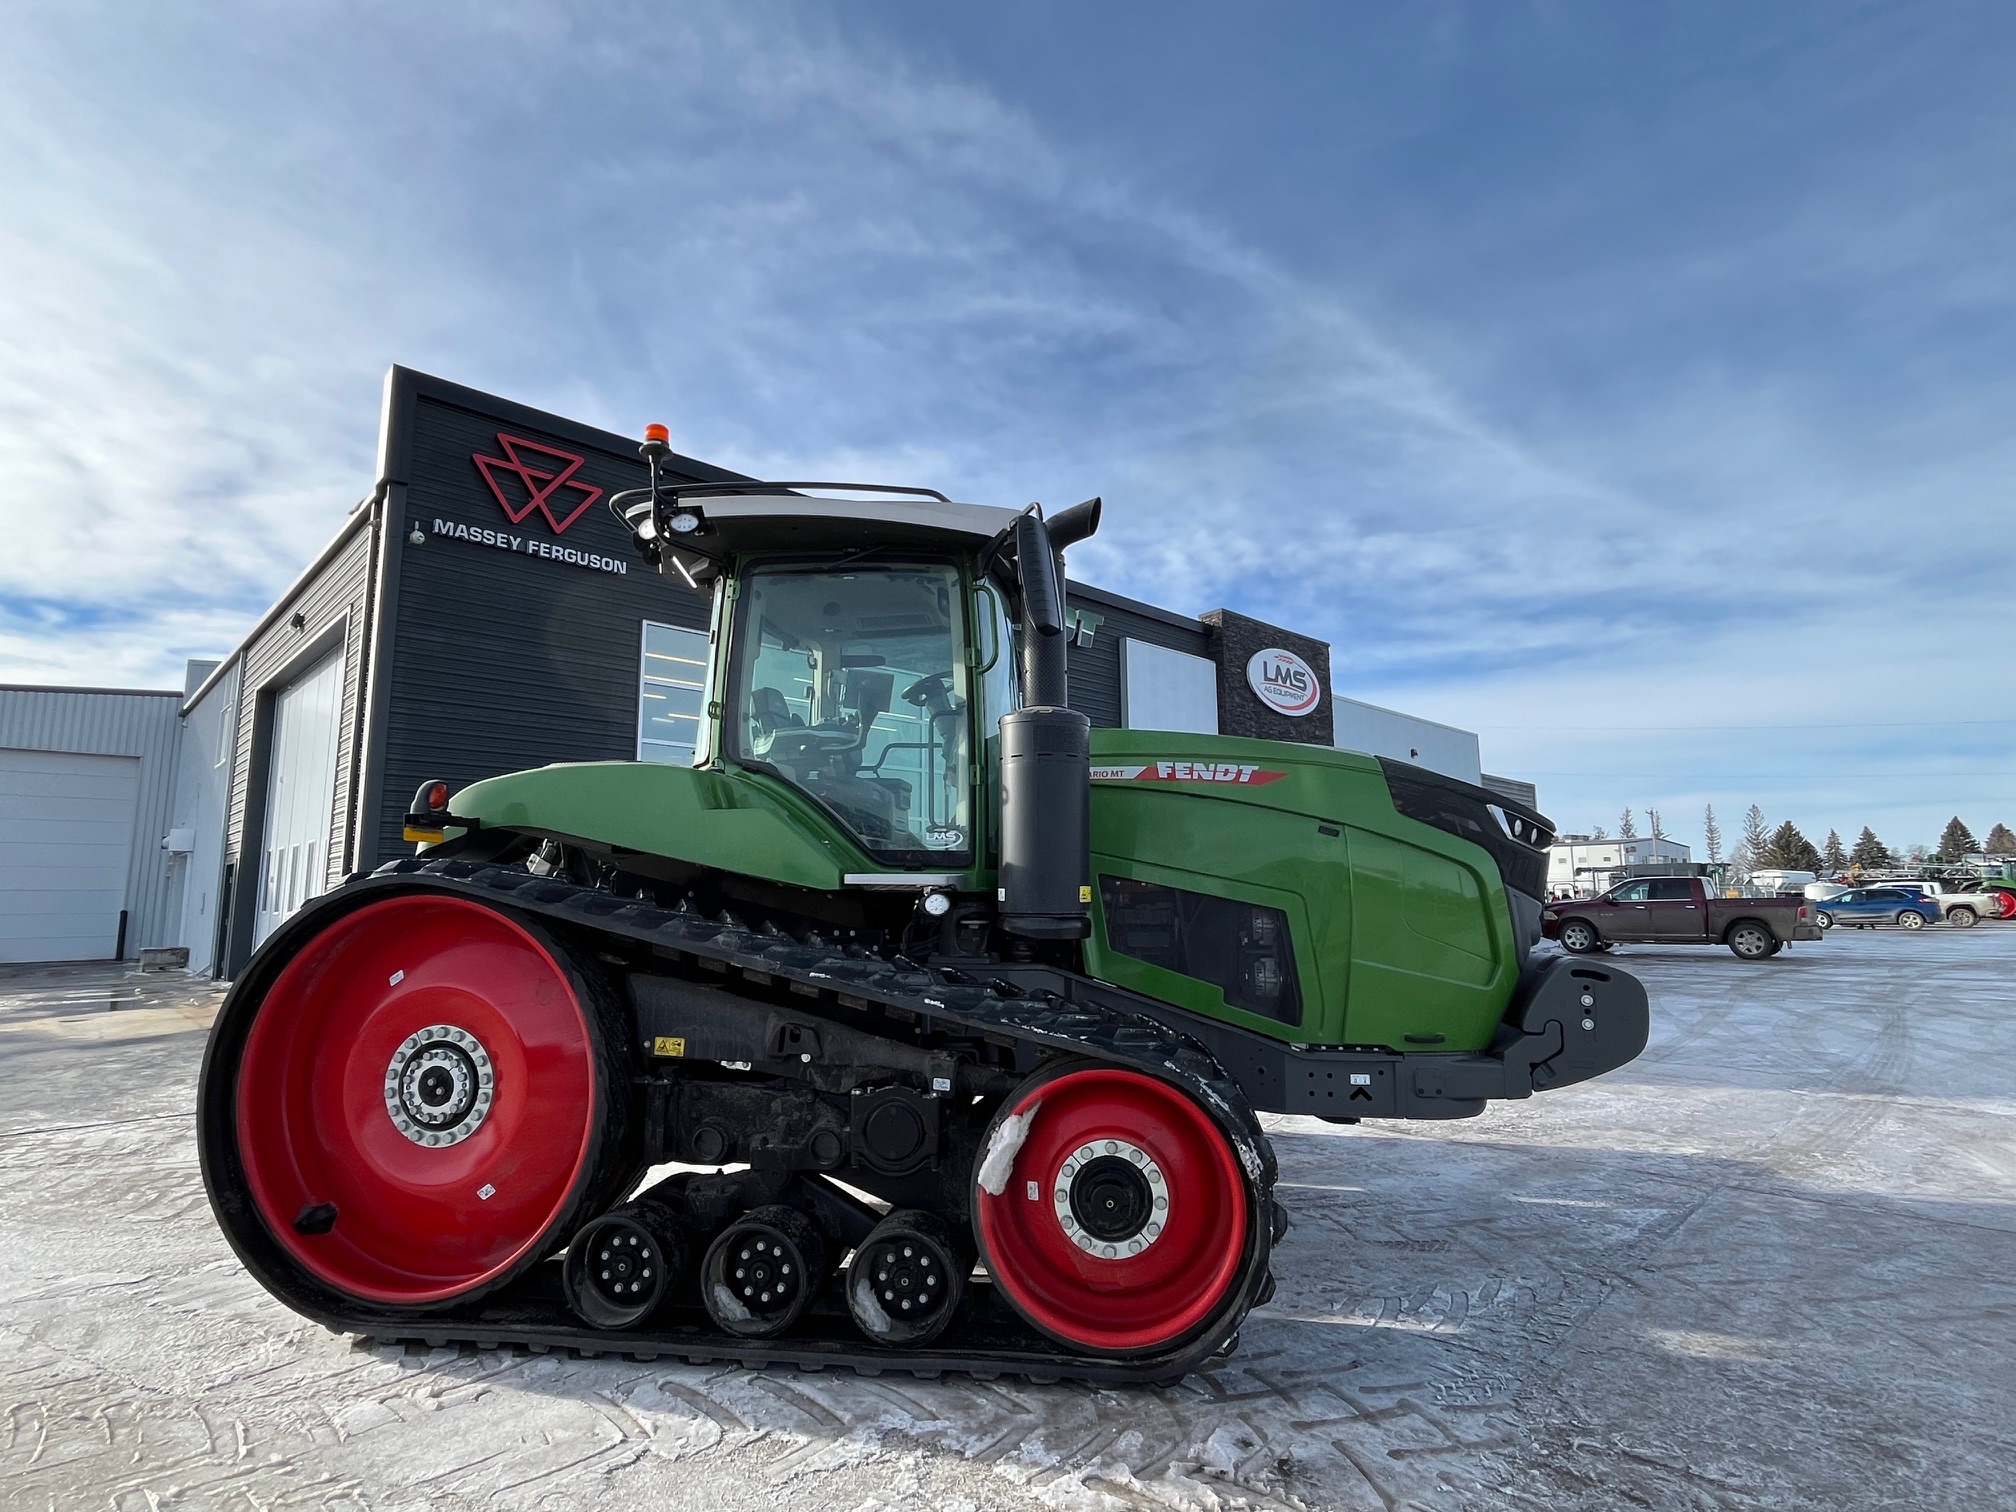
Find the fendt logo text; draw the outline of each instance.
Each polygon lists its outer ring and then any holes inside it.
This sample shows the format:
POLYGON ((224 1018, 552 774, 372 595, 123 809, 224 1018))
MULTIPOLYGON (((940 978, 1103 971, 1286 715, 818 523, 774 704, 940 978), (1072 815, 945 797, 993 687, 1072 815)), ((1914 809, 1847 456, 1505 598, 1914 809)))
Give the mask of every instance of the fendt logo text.
POLYGON ((1256 653, 1249 661, 1246 672, 1249 685, 1262 702, 1277 712, 1292 717, 1303 717, 1315 709, 1321 697, 1320 681, 1308 663, 1293 652, 1279 648, 1270 648, 1256 653))
POLYGON ((587 509, 602 497, 603 489, 574 477, 586 461, 584 457, 499 431, 497 439, 503 458, 473 453, 472 459, 511 524, 521 524, 536 508, 556 535, 564 533, 587 509))

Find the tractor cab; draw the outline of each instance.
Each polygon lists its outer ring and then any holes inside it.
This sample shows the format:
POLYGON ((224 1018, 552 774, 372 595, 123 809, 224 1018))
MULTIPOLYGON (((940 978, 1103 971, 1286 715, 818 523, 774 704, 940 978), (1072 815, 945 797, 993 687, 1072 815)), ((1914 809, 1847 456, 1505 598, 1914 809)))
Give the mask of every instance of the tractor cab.
POLYGON ((998 593, 957 560, 887 559, 836 566, 759 559, 736 579, 722 688, 719 756, 743 767, 769 772, 817 801, 876 859, 903 866, 966 867, 974 852, 978 776, 985 741, 1012 706, 1014 691, 998 593))
POLYGON ((1041 937, 1080 938, 1086 923, 1087 724, 1065 705, 1062 551, 1096 529, 1101 504, 1095 499, 1045 520, 1038 510, 956 503, 935 490, 826 482, 669 483, 659 475, 666 445, 654 426, 642 448, 652 481, 611 500, 648 558, 677 583, 714 590, 708 716, 697 761, 774 777, 817 805, 893 878, 1000 870, 1004 926, 1041 937))

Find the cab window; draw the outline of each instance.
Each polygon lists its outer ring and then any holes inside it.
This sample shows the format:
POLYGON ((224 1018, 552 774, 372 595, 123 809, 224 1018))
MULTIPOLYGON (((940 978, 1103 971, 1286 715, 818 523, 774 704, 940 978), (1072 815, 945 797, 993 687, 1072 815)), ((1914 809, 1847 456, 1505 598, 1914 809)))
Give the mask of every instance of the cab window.
POLYGON ((950 564, 899 564, 844 570, 760 568, 745 577, 731 671, 727 747, 736 760, 769 770, 817 800, 877 857, 902 864, 964 864, 969 854, 972 793, 967 779, 970 693, 961 578, 950 564))
POLYGON ((1610 896, 1613 902, 1641 902, 1647 899, 1649 891, 1649 884, 1642 881, 1626 884, 1613 891, 1610 896))
POLYGON ((1649 901, 1674 901, 1687 902, 1692 900, 1693 895, 1691 883, 1686 878, 1655 880, 1649 884, 1649 901))

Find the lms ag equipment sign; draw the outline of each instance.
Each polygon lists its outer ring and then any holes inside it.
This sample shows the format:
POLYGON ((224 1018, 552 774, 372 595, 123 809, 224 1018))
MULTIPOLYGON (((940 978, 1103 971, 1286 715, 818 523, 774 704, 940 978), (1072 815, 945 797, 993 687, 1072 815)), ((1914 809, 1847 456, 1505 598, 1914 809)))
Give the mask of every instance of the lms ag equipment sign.
POLYGON ((1292 717, 1303 717, 1314 711, 1320 701, 1321 689, 1317 675, 1305 660, 1287 649, 1271 648, 1254 653, 1247 665, 1246 674, 1249 685, 1262 702, 1278 713, 1292 717))

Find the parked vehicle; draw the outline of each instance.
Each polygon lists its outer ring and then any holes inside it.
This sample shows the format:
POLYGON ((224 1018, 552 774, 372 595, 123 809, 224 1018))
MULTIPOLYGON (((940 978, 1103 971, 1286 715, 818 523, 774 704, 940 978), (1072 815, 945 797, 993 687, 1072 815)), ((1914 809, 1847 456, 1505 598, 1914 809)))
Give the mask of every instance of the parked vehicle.
POLYGON ((1843 923, 1863 927, 1892 923, 1907 929, 1920 929, 1942 915, 1936 899, 1906 884, 1887 884, 1880 886, 1854 888, 1818 906, 1816 921, 1823 930, 1843 923))
POLYGON ((1759 869, 1750 874, 1749 885, 1757 894, 1768 896, 1800 892, 1806 886, 1819 880, 1814 872, 1802 870, 1784 869, 1759 869))
POLYGON ((1962 927, 1969 927, 1953 916, 1957 908, 1975 912, 1981 918, 2016 919, 2016 881, 1989 879, 1985 880, 1970 880, 1953 884, 1956 890, 1950 893, 1942 892, 1940 896, 1949 920, 1962 927))
POLYGON ((1990 890, 1976 890, 1966 884, 1936 880, 1925 884, 1923 891, 1937 903, 1945 920, 1955 928, 1972 928, 1980 919, 2003 917, 2004 898, 2012 895, 1990 890))
POLYGON ((1849 890, 1852 884, 1823 881, 1817 881, 1806 884, 1802 890, 1803 894, 1810 902, 1823 903, 1849 890))
POLYGON ((1699 877, 1641 878, 1624 883, 1593 899, 1553 904, 1542 911, 1542 933, 1573 954, 1590 954, 1620 943, 1725 944, 1742 960, 1768 959, 1794 940, 1816 940, 1822 936, 1811 905, 1798 898, 1723 898, 1714 895, 1699 877))

